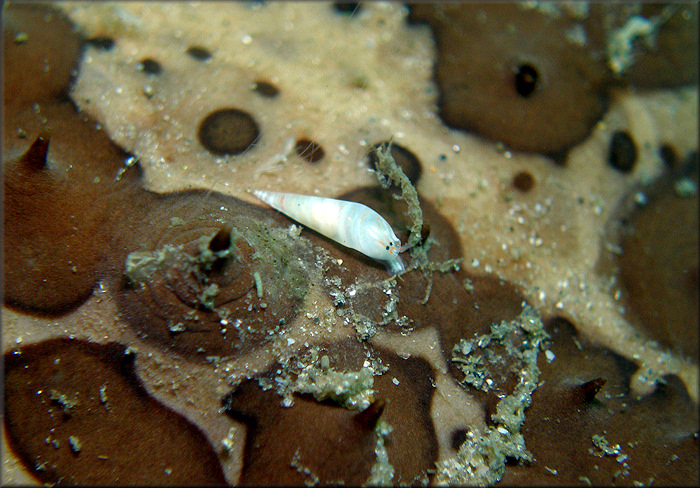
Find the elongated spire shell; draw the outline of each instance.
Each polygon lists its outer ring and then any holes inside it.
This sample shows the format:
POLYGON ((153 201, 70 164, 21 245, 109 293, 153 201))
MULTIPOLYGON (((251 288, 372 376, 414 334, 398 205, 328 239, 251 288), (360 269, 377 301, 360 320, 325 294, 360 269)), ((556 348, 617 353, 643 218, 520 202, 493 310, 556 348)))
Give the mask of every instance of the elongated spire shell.
POLYGON ((254 190, 255 196, 277 210, 300 223, 345 246, 356 250, 374 259, 384 262, 392 273, 396 274, 404 270, 404 265, 399 255, 401 244, 388 222, 379 214, 365 205, 359 203, 321 197, 254 190))

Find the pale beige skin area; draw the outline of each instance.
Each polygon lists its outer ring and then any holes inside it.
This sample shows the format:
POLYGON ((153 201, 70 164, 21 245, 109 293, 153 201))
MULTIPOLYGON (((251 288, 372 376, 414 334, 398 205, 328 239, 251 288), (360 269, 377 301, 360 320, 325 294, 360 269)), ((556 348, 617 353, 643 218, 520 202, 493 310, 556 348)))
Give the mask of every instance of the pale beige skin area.
MULTIPOLYGON (((362 160, 371 144, 391 138, 413 151, 423 163, 424 173, 417 187, 422 197, 434 202, 459 233, 468 271, 494 274, 521 286, 529 302, 546 316, 560 315, 571 319, 580 332, 642 366, 631 387, 641 395, 652 390, 654 377, 677 373, 697 403, 698 368, 634 331, 607 277, 594 270, 604 246, 605 227, 622 198, 640 183, 659 175, 663 167, 655 149, 662 143, 672 144, 682 155, 698 146, 697 89, 660 90, 642 95, 623 90, 614 94, 610 109, 588 138, 570 151, 565 170, 544 157, 505 151, 479 137, 445 128, 435 113, 437 91, 431 79, 434 47, 427 27, 407 27, 401 4, 365 3, 363 13, 351 22, 319 3, 268 3, 264 8, 243 3, 188 4, 182 3, 74 3, 59 3, 87 37, 109 31, 119 39, 110 52, 87 47, 71 96, 77 105, 101 123, 112 139, 141 160, 147 188, 161 192, 197 187, 215 190, 257 204, 251 189, 331 196, 377 182, 362 160), (262 136, 252 150, 236 157, 214 157, 196 139, 198 121, 221 106, 235 106, 252 113, 262 128, 262 136), (626 128, 640 147, 639 160, 632 174, 619 174, 605 163, 610 133, 626 128), (322 144, 327 154, 321 164, 311 166, 289 150, 288 140, 306 136, 322 144), (513 175, 526 168, 538 183, 528 194, 515 194, 509 186, 513 175), (252 96, 249 86, 255 79, 267 79, 281 88, 275 100, 252 96), (134 65, 146 56, 159 60, 165 73, 150 81, 134 65), (183 53, 191 44, 211 47, 214 58, 203 63, 183 53), (360 78, 368 81, 364 90, 352 83, 360 78)), ((305 339, 343 337, 355 332, 335 316, 315 324, 310 317, 325 317, 333 302, 318 290, 310 294, 301 314, 272 350, 220 365, 195 365, 143 342, 124 324, 115 322, 116 307, 101 288, 84 306, 60 320, 38 319, 3 309, 3 350, 67 333, 99 342, 119 341, 138 349, 137 369, 150 393, 199 425, 217 447, 229 434, 230 421, 216 410, 234 378, 266 367, 278 351, 301 346, 305 339)), ((428 358, 437 369, 439 394, 432 406, 443 460, 448 454, 450 425, 481 424, 481 408, 450 380, 433 331, 428 329, 404 338, 381 332, 375 339, 400 351, 428 358)), ((232 455, 222 464, 231 483, 239 476, 243 428, 232 434, 232 455)), ((29 481, 12 456, 4 456, 3 480, 16 484, 29 481)))

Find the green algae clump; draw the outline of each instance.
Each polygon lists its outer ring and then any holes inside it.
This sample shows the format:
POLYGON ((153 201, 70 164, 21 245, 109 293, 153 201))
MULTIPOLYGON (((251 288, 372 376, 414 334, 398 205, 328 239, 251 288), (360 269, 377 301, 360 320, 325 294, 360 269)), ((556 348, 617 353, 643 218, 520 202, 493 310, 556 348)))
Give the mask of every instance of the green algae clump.
POLYGON ((545 331, 539 314, 527 304, 520 315, 514 321, 491 324, 491 332, 468 341, 463 340, 453 348, 453 360, 465 374, 465 383, 480 389, 488 389, 498 383, 498 378, 493 378, 487 366, 502 363, 502 356, 494 352, 494 346, 501 346, 505 348, 507 358, 515 363, 509 370, 517 370, 518 382, 514 390, 499 401, 492 417, 495 426, 487 426, 481 431, 475 429, 469 432, 456 457, 437 464, 436 484, 495 484, 503 475, 507 457, 523 461, 532 461, 532 455, 527 451, 521 429, 525 419, 525 410, 531 403, 531 396, 537 387, 540 371, 537 365, 537 355, 549 336, 545 331), (476 353, 478 349, 482 349, 485 360, 479 361, 465 359, 476 353))

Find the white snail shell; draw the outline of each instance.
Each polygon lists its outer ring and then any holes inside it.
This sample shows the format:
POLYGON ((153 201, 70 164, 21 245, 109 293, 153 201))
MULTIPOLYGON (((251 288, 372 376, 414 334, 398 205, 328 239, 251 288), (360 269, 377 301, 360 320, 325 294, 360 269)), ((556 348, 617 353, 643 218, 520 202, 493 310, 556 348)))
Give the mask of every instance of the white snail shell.
POLYGON ((391 226, 381 215, 365 205, 359 203, 315 196, 254 190, 255 196, 272 207, 300 223, 345 246, 356 250, 374 259, 384 262, 393 274, 399 273, 405 269, 399 254, 403 249, 391 226))

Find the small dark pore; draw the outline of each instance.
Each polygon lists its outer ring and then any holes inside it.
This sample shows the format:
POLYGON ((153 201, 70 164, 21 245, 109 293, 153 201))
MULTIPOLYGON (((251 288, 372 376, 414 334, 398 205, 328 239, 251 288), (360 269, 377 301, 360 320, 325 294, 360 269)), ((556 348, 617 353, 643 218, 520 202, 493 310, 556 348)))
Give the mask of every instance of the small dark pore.
POLYGON ((539 75, 535 67, 529 64, 524 64, 517 67, 514 81, 516 90, 517 93, 524 98, 530 97, 537 87, 539 75))
POLYGON ((608 162, 612 167, 621 172, 628 173, 633 169, 637 159, 638 151, 636 146, 632 138, 628 132, 623 130, 619 130, 614 133, 610 142, 608 157, 608 162))
POLYGON ((232 225, 226 222, 217 233, 212 238, 209 243, 208 249, 214 252, 220 252, 230 248, 231 238, 232 225))
POLYGON ((522 192, 529 192, 534 186, 535 180, 531 173, 527 171, 521 171, 516 174, 513 178, 512 182, 512 186, 518 190, 522 192))
POLYGON ((299 156, 311 163, 316 163, 322 160, 325 155, 325 152, 321 145, 309 139, 303 138, 296 141, 295 150, 299 156))
POLYGON ((35 171, 39 171, 45 169, 47 166, 47 158, 51 134, 50 128, 44 127, 39 135, 26 152, 22 155, 21 160, 24 166, 28 169, 35 171))
POLYGON ((378 398, 364 410, 355 416, 355 421, 356 421, 367 428, 373 429, 376 425, 384 410, 387 404, 387 400, 383 398, 378 398))
POLYGON ((451 447, 456 451, 458 451, 463 443, 466 441, 468 432, 467 429, 457 429, 452 432, 451 439, 451 447))
POLYGON ((362 10, 361 2, 334 2, 333 5, 335 11, 341 14, 352 16, 358 13, 362 10))
POLYGON ((521 463, 520 462, 518 458, 514 456, 507 455, 505 458, 505 465, 508 466, 517 466, 521 463))
MULTIPOLYGON (((210 251, 217 253, 229 249, 231 245, 231 239, 232 225, 226 222, 215 235, 211 239, 208 247, 210 251)), ((229 256, 226 255, 217 257, 211 265, 211 272, 216 273, 220 273, 229 261, 229 256)))
POLYGON ((211 52, 205 48, 200 46, 190 46, 186 52, 191 56, 196 59, 201 61, 205 61, 211 58, 212 56, 211 52))
POLYGON ((113 38, 106 36, 96 36, 86 40, 86 44, 87 43, 99 49, 108 51, 113 49, 115 43, 113 38))
POLYGON ((421 228, 421 240, 419 244, 417 244, 421 246, 424 245, 430 235, 431 231, 431 228, 429 224, 430 223, 424 222, 421 228))
POLYGON ((272 83, 260 80, 255 80, 252 85, 252 90, 264 97, 268 98, 272 98, 276 97, 279 93, 279 89, 272 83))
POLYGON ((600 390, 605 384, 606 380, 602 378, 597 378, 592 380, 575 387, 575 397, 586 403, 592 402, 597 394, 600 390))
POLYGON ((659 155, 665 166, 674 170, 677 166, 679 161, 679 156, 677 152, 674 147, 669 144, 663 144, 658 148, 659 155))
POLYGON ((161 73, 162 69, 160 63, 155 60, 151 58, 145 58, 137 64, 137 70, 144 72, 149 75, 157 75, 161 73))

